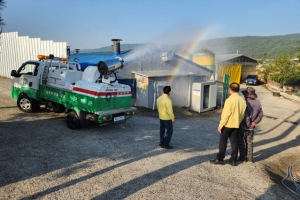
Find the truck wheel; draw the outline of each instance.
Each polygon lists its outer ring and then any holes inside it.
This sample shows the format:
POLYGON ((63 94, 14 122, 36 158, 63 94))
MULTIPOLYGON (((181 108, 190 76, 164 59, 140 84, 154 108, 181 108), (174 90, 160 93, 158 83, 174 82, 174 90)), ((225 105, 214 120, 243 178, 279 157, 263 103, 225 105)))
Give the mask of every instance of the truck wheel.
POLYGON ((32 100, 25 95, 20 95, 17 101, 17 105, 20 110, 27 113, 32 112, 33 110, 32 100))
POLYGON ((80 121, 78 116, 76 112, 74 111, 72 111, 68 113, 66 119, 67 126, 71 129, 76 129, 80 128, 80 121))

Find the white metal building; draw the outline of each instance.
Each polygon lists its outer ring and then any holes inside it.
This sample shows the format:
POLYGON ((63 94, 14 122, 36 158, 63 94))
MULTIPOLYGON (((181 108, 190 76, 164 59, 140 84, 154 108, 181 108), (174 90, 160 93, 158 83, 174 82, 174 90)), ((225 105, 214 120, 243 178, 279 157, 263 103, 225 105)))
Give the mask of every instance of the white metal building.
POLYGON ((50 40, 44 41, 39 38, 30 38, 27 36, 19 36, 17 32, 10 32, 6 33, 1 33, 0 36, 0 76, 5 77, 11 78, 10 74, 12 69, 18 69, 24 61, 33 60, 37 60, 37 55, 41 54, 42 55, 46 55, 53 54, 59 57, 66 57, 66 50, 67 46, 66 42, 54 42, 50 40))

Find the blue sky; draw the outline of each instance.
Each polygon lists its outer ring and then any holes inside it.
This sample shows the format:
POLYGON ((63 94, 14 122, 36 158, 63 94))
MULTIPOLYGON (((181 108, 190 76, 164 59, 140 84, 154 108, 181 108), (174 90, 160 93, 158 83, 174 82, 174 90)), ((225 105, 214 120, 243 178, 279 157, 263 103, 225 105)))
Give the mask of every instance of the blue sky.
POLYGON ((261 36, 282 35, 294 33, 300 33, 300 0, 204 0, 89 0, 6 0, 6 8, 0 12, 6 25, 3 28, 3 32, 18 32, 20 36, 28 36, 32 38, 40 38, 43 40, 52 40, 56 42, 66 42, 73 49, 78 48, 82 49, 97 48, 112 45, 111 38, 119 38, 123 40, 122 43, 131 44, 152 42, 172 44, 191 42, 201 34, 201 40, 208 39, 241 36, 261 36))

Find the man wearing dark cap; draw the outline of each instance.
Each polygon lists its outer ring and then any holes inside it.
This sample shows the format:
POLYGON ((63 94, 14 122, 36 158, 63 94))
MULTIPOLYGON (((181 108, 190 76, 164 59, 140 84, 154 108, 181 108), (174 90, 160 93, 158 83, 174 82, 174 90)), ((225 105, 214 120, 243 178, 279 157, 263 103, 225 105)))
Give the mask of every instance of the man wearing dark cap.
POLYGON ((235 163, 237 159, 238 150, 237 137, 238 131, 240 124, 244 118, 246 106, 245 100, 238 94, 240 87, 238 83, 233 82, 229 86, 228 93, 229 91, 230 96, 226 99, 223 110, 221 115, 221 119, 218 128, 218 132, 220 133, 219 148, 219 152, 214 160, 210 160, 210 164, 223 164, 223 160, 225 156, 227 145, 227 141, 230 137, 231 149, 231 156, 228 162, 231 166, 235 166, 235 163))
POLYGON ((247 89, 243 91, 242 92, 245 98, 247 106, 245 113, 245 116, 240 126, 238 137, 238 147, 240 154, 238 161, 246 161, 250 163, 254 162, 253 161, 253 147, 254 129, 256 125, 260 122, 263 116, 263 113, 261 103, 255 98, 257 98, 257 94, 255 93, 255 89, 252 87, 247 87, 247 89))
POLYGON ((170 100, 169 96, 171 93, 171 87, 166 85, 163 89, 164 94, 161 95, 157 100, 157 106, 159 115, 160 123, 160 141, 159 145, 163 148, 170 149, 173 147, 169 145, 173 132, 173 125, 175 122, 175 117, 173 111, 171 98, 170 100))

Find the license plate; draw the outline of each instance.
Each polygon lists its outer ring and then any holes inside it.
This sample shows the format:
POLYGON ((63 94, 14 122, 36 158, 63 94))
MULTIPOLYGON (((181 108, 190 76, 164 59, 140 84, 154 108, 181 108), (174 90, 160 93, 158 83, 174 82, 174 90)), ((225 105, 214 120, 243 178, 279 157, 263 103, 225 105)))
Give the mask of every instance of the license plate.
POLYGON ((125 120, 125 117, 123 116, 117 116, 119 117, 114 117, 114 122, 119 121, 125 120))
POLYGON ((252 84, 252 82, 248 82, 251 84, 252 84))

